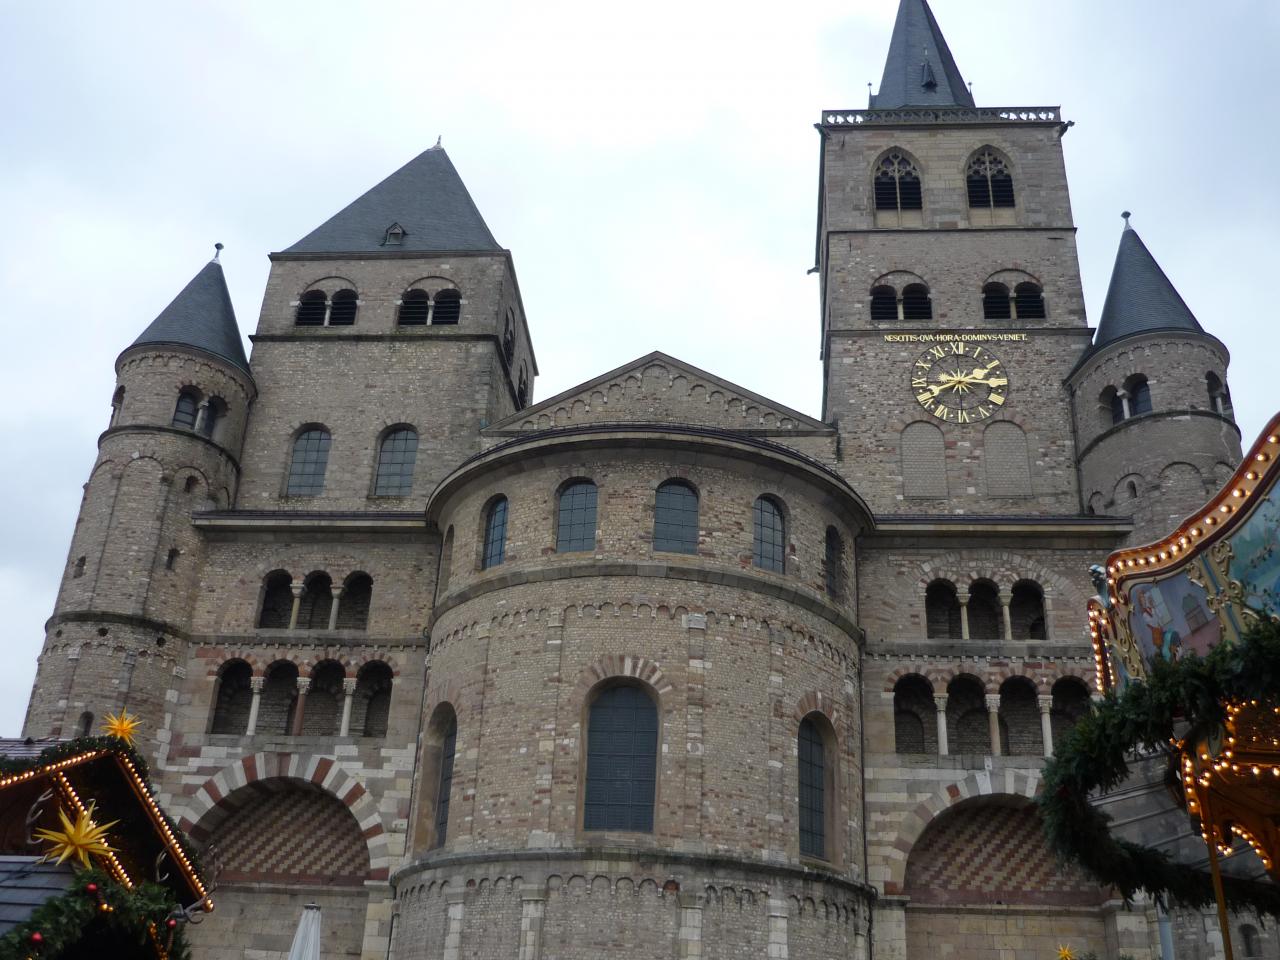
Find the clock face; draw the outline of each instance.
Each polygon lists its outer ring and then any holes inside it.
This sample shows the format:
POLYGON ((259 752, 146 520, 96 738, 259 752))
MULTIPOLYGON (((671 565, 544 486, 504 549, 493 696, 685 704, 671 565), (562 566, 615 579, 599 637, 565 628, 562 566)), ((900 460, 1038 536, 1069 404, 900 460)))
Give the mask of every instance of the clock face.
POLYGON ((912 391, 918 403, 935 418, 947 422, 963 424, 985 420, 999 410, 1006 402, 1009 382, 1002 361, 986 348, 967 341, 956 340, 939 342, 930 347, 915 360, 910 371, 912 391))

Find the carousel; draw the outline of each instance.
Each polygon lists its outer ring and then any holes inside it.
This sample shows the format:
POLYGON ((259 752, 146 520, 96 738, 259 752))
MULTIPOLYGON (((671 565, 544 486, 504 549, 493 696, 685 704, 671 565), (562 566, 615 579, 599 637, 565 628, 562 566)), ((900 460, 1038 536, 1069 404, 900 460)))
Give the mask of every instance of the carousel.
POLYGON ((1230 481, 1208 504, 1158 543, 1118 551, 1093 571, 1098 591, 1088 610, 1100 699, 1047 764, 1041 806, 1049 841, 1057 851, 1130 899, 1144 893, 1166 908, 1217 905, 1225 956, 1233 960, 1227 913, 1247 910, 1280 917, 1280 648, 1280 414, 1255 443, 1230 481))

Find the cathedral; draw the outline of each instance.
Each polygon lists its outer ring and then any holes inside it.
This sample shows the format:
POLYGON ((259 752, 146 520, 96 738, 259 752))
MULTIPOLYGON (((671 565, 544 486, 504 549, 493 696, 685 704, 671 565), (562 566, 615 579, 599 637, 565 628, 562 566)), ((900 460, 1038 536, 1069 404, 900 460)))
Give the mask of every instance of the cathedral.
MULTIPOLYGON (((1126 217, 1102 315, 1086 318, 1061 139, 1070 130, 1057 107, 977 106, 925 0, 901 0, 880 85, 867 108, 821 112, 815 271, 820 282, 821 411, 802 413, 659 351, 535 402, 536 356, 511 253, 497 242, 444 149, 427 149, 272 259, 248 358, 218 258, 203 266, 116 361, 117 382, 41 654, 23 733, 36 739, 76 737, 121 708, 137 716, 159 794, 216 875, 215 910, 189 932, 196 960, 283 958, 304 904, 321 906, 325 959, 757 958, 890 960, 1054 957, 1058 948, 1145 960, 1160 955, 1160 918, 1153 904, 1126 903, 1049 854, 1034 804, 1044 760, 1096 696, 1096 668, 1085 628, 1090 566, 1118 547, 1160 537, 1214 493, 1242 455, 1227 384, 1228 351, 1192 314, 1126 217)), ((1183 960, 1214 957, 1212 921, 1179 913, 1171 924, 1183 960)))

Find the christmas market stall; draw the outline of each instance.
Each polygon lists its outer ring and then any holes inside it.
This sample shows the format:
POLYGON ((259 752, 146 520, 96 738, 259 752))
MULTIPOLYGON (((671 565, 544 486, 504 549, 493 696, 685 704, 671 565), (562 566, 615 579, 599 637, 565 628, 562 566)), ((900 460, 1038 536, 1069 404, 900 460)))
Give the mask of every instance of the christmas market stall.
POLYGON ((88 957, 181 959, 189 956, 183 933, 186 922, 197 922, 213 907, 208 888, 187 841, 160 808, 149 785, 145 763, 131 745, 135 723, 124 713, 107 719, 106 735, 62 741, 0 740, 0 959, 77 960, 88 957))
POLYGON ((1169 536, 1154 544, 1120 550, 1093 571, 1098 591, 1088 610, 1100 698, 1048 763, 1040 802, 1050 843, 1059 853, 1130 898, 1144 892, 1164 905, 1205 906, 1216 902, 1226 957, 1232 958, 1227 911, 1251 910, 1280 917, 1280 713, 1280 418, 1273 419, 1224 488, 1169 536))

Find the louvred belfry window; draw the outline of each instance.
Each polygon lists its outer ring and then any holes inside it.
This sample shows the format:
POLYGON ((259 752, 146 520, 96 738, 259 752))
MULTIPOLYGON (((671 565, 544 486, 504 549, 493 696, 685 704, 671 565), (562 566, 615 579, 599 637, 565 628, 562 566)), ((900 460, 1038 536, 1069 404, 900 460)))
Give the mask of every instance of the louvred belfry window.
POLYGON ((985 148, 977 153, 971 160, 968 166, 966 178, 969 206, 979 208, 1015 207, 1013 183, 1006 161, 990 148, 985 148))
POLYGON ((922 210, 922 194, 919 174, 913 162, 901 153, 895 151, 884 156, 878 164, 874 181, 874 197, 876 210, 922 210))

